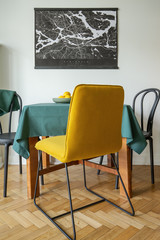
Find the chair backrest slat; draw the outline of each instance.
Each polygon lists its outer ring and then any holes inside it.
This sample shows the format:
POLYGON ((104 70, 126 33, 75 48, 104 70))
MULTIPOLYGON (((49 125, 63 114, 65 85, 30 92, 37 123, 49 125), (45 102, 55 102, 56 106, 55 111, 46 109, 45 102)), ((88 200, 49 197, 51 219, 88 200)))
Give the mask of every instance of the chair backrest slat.
POLYGON ((140 111, 141 117, 141 127, 142 131, 146 131, 150 133, 150 135, 152 135, 153 121, 155 113, 158 103, 160 99, 160 90, 156 88, 148 88, 150 89, 145 89, 136 94, 133 100, 133 110, 135 114, 136 102, 137 104, 137 98, 141 96, 140 103, 141 109, 140 107, 141 113, 140 111), (144 108, 146 96, 149 96, 149 92, 150 93, 154 94, 155 98, 154 97, 153 103, 149 112, 147 120, 146 129, 145 128, 144 123, 145 119, 144 118, 144 108))

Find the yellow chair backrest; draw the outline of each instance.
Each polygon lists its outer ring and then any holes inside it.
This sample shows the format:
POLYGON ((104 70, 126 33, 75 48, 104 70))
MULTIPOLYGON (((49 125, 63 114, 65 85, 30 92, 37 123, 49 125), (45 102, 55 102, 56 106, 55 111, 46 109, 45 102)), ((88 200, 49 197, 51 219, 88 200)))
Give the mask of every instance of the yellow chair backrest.
POLYGON ((65 149, 65 156, 66 162, 74 160, 87 159, 107 154, 112 153, 118 152, 121 147, 122 142, 121 131, 122 114, 123 108, 124 95, 124 91, 121 86, 101 85, 97 85, 83 84, 77 86, 74 91, 71 102, 69 113, 68 123, 67 127, 65 149))

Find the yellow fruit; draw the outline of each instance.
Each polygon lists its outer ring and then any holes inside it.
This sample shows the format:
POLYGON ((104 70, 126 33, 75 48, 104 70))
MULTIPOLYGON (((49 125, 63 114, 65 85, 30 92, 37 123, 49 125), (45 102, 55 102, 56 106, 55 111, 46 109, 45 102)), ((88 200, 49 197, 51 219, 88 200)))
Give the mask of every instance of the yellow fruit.
POLYGON ((62 95, 57 98, 64 98, 66 97, 62 95))
POLYGON ((67 95, 66 93, 65 98, 71 98, 71 95, 67 95))
POLYGON ((64 94, 64 96, 68 95, 71 96, 71 93, 69 92, 64 92, 63 96, 64 94))

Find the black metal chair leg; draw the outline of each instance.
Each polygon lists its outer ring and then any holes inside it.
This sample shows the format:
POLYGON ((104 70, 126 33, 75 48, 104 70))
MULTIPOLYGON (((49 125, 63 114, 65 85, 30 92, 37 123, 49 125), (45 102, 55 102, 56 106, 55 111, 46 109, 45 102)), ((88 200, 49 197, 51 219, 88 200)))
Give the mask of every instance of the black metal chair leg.
POLYGON ((35 187, 34 198, 34 204, 47 218, 61 231, 68 239, 72 240, 72 237, 71 239, 69 235, 68 237, 68 233, 67 235, 60 226, 48 215, 44 212, 42 208, 37 205, 36 200, 37 189, 38 183, 39 174, 40 166, 41 162, 40 164, 40 159, 39 162, 37 170, 37 174, 35 187))
POLYGON ((38 206, 36 202, 36 196, 38 183, 39 173, 41 163, 40 159, 39 162, 37 170, 37 174, 35 187, 34 198, 34 203, 37 208, 54 224, 69 240, 76 240, 76 236, 74 220, 73 213, 72 203, 70 189, 69 179, 67 166, 66 162, 65 164, 67 179, 68 191, 69 195, 70 205, 71 211, 68 212, 64 214, 62 214, 53 218, 52 218, 43 211, 43 209, 38 206), (53 220, 56 219, 64 215, 70 214, 68 213, 71 213, 73 227, 74 239, 72 239, 58 224, 53 220))
MULTIPOLYGON (((118 189, 119 181, 119 176, 118 175, 116 176, 115 189, 118 189)), ((117 167, 119 170, 119 153, 117 151, 117 167)))
POLYGON ((151 183, 154 184, 154 164, 153 149, 153 139, 151 138, 149 138, 150 152, 150 160, 151 174, 151 183))
POLYGON ((8 159, 9 149, 9 145, 5 145, 5 152, 4 167, 4 188, 3 197, 6 197, 7 195, 7 186, 8 172, 8 159))
POLYGON ((22 158, 19 154, 19 169, 21 175, 22 173, 22 158))
POLYGON ((78 211, 83 209, 94 205, 100 203, 104 201, 104 199, 99 200, 95 202, 89 204, 75 209, 73 211, 71 196, 70 186, 69 181, 69 177, 68 173, 67 164, 65 164, 67 180, 68 190, 70 206, 70 211, 67 212, 63 214, 61 214, 52 218, 44 212, 42 208, 37 205, 36 200, 36 196, 38 183, 39 173, 41 163, 40 162, 40 158, 39 161, 37 170, 37 174, 35 187, 34 198, 34 203, 37 208, 54 224, 68 239, 72 240, 72 238, 56 223, 55 220, 66 215, 71 214, 73 230, 74 237, 73 240, 77 239, 76 238, 76 235, 74 219, 73 212, 78 211))
POLYGON ((105 201, 111 204, 119 209, 132 216, 135 214, 134 209, 131 202, 125 187, 120 174, 118 168, 112 155, 112 160, 114 164, 123 187, 129 203, 132 210, 132 213, 129 212, 112 202, 103 197, 102 196, 87 188, 86 179, 85 166, 84 162, 86 161, 84 160, 83 159, 83 164, 84 182, 85 188, 90 192, 92 193, 101 199, 101 200, 89 204, 78 208, 73 210, 72 203, 72 202, 69 177, 67 163, 65 163, 66 174, 67 180, 68 191, 70 206, 70 211, 67 212, 51 218, 50 216, 46 214, 42 208, 36 203, 36 197, 38 182, 39 177, 39 173, 41 166, 41 158, 39 158, 39 162, 38 164, 36 182, 35 186, 34 199, 34 203, 37 208, 56 226, 68 239, 72 240, 72 239, 55 221, 55 220, 68 214, 71 214, 72 224, 73 229, 73 233, 74 237, 73 240, 76 240, 76 234, 74 218, 73 212, 83 209, 87 207, 92 206, 98 203, 105 201))
POLYGON ((120 174, 118 168, 116 164, 113 156, 111 155, 112 156, 112 160, 114 164, 117 171, 117 173, 121 182, 122 185, 128 201, 131 208, 132 212, 128 212, 128 211, 122 208, 109 200, 100 195, 92 190, 91 190, 87 187, 86 178, 85 165, 84 161, 85 163, 85 160, 83 160, 83 165, 84 181, 84 185, 86 189, 87 190, 98 197, 109 203, 117 208, 130 215, 133 216, 135 215, 135 212, 132 204, 129 197, 126 189, 120 174))
POLYGON ((115 184, 115 189, 118 189, 119 187, 119 176, 117 174, 115 184))
MULTIPOLYGON (((104 156, 102 156, 101 155, 99 164, 102 165, 104 156)), ((98 168, 97 173, 98 176, 100 174, 100 170, 98 168)))
POLYGON ((76 239, 76 234, 75 225, 73 213, 72 201, 71 196, 70 185, 68 171, 67 165, 65 162, 65 166, 67 179, 68 192, 70 204, 71 213, 72 223, 74 238, 74 240, 76 239))

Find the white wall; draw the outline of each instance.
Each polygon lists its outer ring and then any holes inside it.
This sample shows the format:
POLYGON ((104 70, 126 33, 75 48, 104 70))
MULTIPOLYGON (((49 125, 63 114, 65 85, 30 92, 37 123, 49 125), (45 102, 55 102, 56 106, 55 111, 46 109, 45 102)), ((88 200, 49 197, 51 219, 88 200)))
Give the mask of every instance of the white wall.
MULTIPOLYGON (((104 0, 58 0, 5 0, 0 0, 0 88, 6 88, 15 90, 23 97, 23 105, 41 102, 51 102, 53 97, 58 96, 66 90, 72 92, 75 86, 80 83, 118 84, 122 85, 125 90, 125 103, 131 104, 134 95, 140 90, 145 88, 154 87, 160 88, 160 13, 160 1, 158 0, 104 0), (34 9, 39 7, 50 7, 55 8, 64 7, 118 7, 118 60, 119 70, 45 70, 34 70, 34 9)), ((155 155, 155 162, 160 165, 160 123, 159 119, 160 113, 160 105, 155 117, 154 132, 155 145, 154 149, 155 155)), ((139 157, 136 153, 134 162, 146 164, 149 162, 148 147, 139 157)), ((16 154, 13 153, 11 157, 13 162, 18 159, 16 154)))

